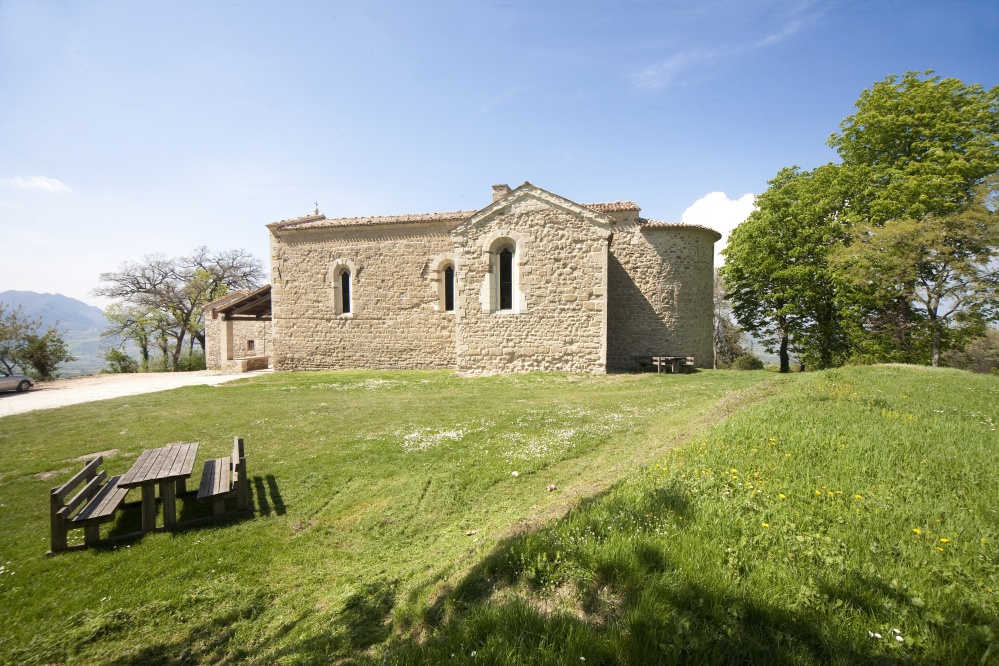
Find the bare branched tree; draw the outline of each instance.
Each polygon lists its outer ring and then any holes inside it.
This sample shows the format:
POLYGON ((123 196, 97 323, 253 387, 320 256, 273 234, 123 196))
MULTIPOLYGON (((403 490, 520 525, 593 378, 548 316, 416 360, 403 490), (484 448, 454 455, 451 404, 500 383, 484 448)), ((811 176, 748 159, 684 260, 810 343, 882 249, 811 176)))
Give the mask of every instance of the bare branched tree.
MULTIPOLYGON (((141 262, 124 262, 119 271, 100 274, 100 278, 106 285, 93 290, 92 295, 114 299, 130 310, 143 313, 157 322, 156 334, 162 341, 164 352, 172 357, 173 370, 177 372, 184 341, 188 335, 193 336, 204 350, 205 342, 203 308, 205 304, 235 289, 254 289, 265 277, 264 267, 261 261, 244 250, 233 250, 215 253, 203 246, 195 249, 190 255, 177 258, 167 258, 160 254, 146 255, 141 262)), ((128 326, 108 333, 115 335, 127 334, 128 326)))

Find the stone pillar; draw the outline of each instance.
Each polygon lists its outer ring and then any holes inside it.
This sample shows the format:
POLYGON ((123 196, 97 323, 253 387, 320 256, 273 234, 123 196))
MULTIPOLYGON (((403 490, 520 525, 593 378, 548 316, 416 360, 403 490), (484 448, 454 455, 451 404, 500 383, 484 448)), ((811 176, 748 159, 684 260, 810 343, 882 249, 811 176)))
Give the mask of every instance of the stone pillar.
POLYGON ((224 315, 222 315, 223 320, 222 325, 223 329, 220 336, 220 361, 221 371, 225 374, 228 370, 228 362, 233 359, 233 321, 224 315))

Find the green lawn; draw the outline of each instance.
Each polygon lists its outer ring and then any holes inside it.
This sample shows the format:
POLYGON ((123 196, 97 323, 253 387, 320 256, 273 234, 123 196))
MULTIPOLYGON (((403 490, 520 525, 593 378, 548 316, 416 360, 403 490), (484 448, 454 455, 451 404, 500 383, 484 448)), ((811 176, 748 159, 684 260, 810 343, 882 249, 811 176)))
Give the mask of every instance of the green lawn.
MULTIPOLYGON (((601 507, 644 483, 657 498, 644 465, 724 418, 798 380, 764 372, 705 372, 687 376, 536 374, 463 380, 448 372, 356 372, 280 374, 213 387, 196 387, 6 417, 0 425, 0 662, 17 664, 318 663, 390 659, 439 659, 432 647, 461 643, 480 606, 502 613, 520 598, 538 622, 561 622, 542 584, 516 566, 491 573, 511 549, 525 557, 554 529, 566 529, 580 514, 559 518, 583 499, 601 507), (48 557, 48 491, 83 466, 74 457, 102 450, 120 450, 104 464, 110 475, 125 472, 140 451, 173 442, 202 442, 191 488, 197 485, 202 460, 228 453, 234 435, 245 437, 254 517, 48 557), (485 605, 495 578, 498 596, 485 605)), ((554 567, 559 603, 566 603, 580 565, 554 567)), ((138 506, 104 529, 105 536, 138 530, 138 506)), ((177 501, 181 521, 210 514, 210 507, 188 499, 177 501)), ((588 639, 606 646, 618 622, 613 612, 588 639)), ((572 616, 585 628, 589 611, 582 609, 572 616)))
POLYGON ((418 598, 394 612, 395 624, 414 628, 389 654, 392 663, 691 664, 999 664, 997 470, 999 466, 999 379, 947 369, 880 366, 790 376, 778 395, 742 411, 635 470, 609 493, 530 533, 506 541, 428 605, 418 598))

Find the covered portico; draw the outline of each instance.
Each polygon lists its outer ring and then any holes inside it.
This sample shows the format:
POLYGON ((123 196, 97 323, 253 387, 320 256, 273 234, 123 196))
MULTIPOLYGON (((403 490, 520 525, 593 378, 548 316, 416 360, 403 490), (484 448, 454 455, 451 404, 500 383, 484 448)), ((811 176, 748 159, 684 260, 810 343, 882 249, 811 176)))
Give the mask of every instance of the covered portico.
POLYGON ((234 332, 234 323, 241 322, 269 323, 272 319, 271 284, 265 286, 225 303, 220 307, 210 309, 212 319, 220 319, 222 324, 219 338, 220 346, 220 364, 223 374, 236 374, 254 370, 268 369, 270 361, 269 349, 261 350, 267 353, 253 354, 255 340, 247 340, 248 348, 239 350, 249 355, 237 354, 234 332))

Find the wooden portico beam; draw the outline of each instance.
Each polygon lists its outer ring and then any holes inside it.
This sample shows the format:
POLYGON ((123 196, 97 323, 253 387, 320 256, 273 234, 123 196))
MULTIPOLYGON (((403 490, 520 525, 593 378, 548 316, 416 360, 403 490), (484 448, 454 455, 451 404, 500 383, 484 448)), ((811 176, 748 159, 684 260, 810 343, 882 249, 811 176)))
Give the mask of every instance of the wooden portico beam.
POLYGON ((256 307, 264 304, 270 302, 271 298, 270 293, 267 293, 247 303, 229 310, 228 308, 222 310, 227 316, 241 314, 256 307))

